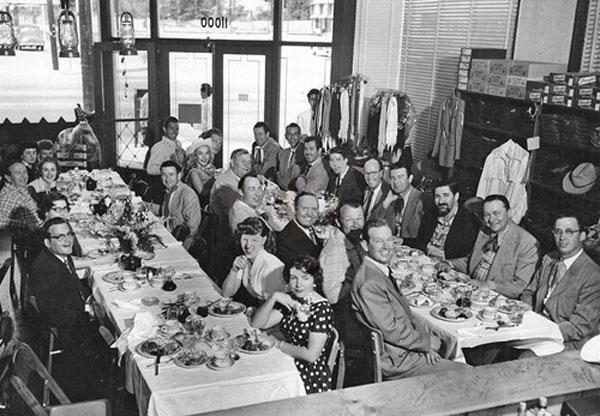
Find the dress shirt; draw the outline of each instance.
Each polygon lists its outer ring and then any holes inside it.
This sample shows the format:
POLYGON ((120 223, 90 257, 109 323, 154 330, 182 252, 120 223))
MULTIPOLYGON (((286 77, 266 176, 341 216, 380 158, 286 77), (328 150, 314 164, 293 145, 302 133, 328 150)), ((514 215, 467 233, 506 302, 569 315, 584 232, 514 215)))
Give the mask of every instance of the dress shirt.
POLYGON ((152 153, 148 161, 147 172, 150 175, 161 175, 160 168, 165 161, 172 159, 173 155, 176 155, 178 149, 182 150, 181 143, 177 140, 172 140, 164 136, 161 141, 152 146, 150 153, 152 153))
POLYGON ((383 181, 374 189, 369 189, 369 195, 367 201, 365 202, 369 205, 364 207, 365 214, 365 218, 369 216, 368 215, 372 210, 373 209, 378 197, 381 192, 383 181))
POLYGON ((573 256, 566 259, 562 259, 557 262, 555 271, 553 275, 548 282, 548 291, 545 298, 543 303, 545 304, 551 295, 554 290, 558 285, 559 281, 563 278, 566 273, 576 260, 580 257, 583 252, 583 249, 580 249, 578 253, 573 256), (560 263, 564 264, 564 270, 561 271, 560 268, 561 267, 560 263))

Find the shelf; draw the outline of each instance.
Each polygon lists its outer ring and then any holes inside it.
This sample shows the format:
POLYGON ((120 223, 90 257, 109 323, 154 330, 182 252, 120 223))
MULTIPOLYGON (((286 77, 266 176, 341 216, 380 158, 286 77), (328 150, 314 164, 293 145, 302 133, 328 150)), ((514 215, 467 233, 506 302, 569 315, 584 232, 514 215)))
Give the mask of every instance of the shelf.
POLYGON ((567 143, 561 142, 554 140, 546 139, 542 137, 540 139, 541 149, 543 149, 543 145, 547 145, 552 146, 563 149, 568 150, 576 151, 582 153, 590 152, 593 153, 600 153, 600 147, 596 147, 592 145, 586 145, 588 146, 567 143))
MULTIPOLYGON (((508 140, 510 138, 518 140, 526 140, 527 136, 502 129, 494 127, 483 125, 482 124, 465 121, 464 125, 470 128, 477 129, 491 133, 505 136, 508 140)), ((533 132, 533 127, 532 130, 533 132)))

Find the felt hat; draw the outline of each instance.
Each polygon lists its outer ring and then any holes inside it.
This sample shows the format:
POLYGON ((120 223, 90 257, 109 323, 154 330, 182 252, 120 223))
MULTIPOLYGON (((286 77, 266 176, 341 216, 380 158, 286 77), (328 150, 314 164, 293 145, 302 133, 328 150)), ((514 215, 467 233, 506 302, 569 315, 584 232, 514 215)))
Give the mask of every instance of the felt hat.
POLYGON ((190 155, 194 153, 197 148, 201 146, 208 146, 211 153, 212 153, 212 142, 210 138, 206 139, 199 139, 195 141, 189 146, 186 149, 186 155, 190 155))
POLYGON ((600 335, 596 335, 596 336, 588 340, 583 346, 580 353, 583 360, 587 362, 600 363, 600 335))
POLYGON ((589 191, 593 187, 598 175, 595 166, 590 163, 582 163, 578 165, 564 176, 562 185, 565 192, 572 194, 583 194, 589 191))

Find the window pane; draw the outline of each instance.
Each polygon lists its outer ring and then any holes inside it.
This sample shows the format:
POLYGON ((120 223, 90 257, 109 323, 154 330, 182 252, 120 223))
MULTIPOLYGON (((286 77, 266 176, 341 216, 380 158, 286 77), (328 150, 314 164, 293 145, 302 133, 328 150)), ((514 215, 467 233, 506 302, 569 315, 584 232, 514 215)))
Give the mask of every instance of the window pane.
POLYGON ((300 113, 310 109, 307 97, 307 93, 313 88, 319 89, 323 86, 329 84, 331 61, 331 47, 302 47, 284 46, 281 50, 281 79, 280 110, 284 117, 280 117, 279 137, 284 138, 285 126, 292 122, 296 122, 300 113))
POLYGON ((272 23, 273 19, 272 4, 273 0, 196 0, 192 1, 170 0, 163 0, 158 3, 159 25, 159 36, 174 38, 197 38, 204 39, 208 37, 215 39, 269 40, 273 38, 273 32, 272 23))
POLYGON ((259 55, 241 55, 225 54, 223 68, 224 101, 223 116, 224 138, 223 151, 224 159, 223 166, 227 166, 230 154, 234 149, 243 148, 250 150, 253 139, 253 127, 256 122, 264 120, 265 92, 265 56, 259 55))
POLYGON ((169 52, 170 87, 170 114, 179 119, 179 134, 178 138, 181 142, 184 149, 190 145, 202 133, 212 127, 212 95, 203 99, 201 93, 201 85, 205 83, 212 86, 212 53, 205 53, 169 52))
POLYGON ((147 52, 139 50, 137 56, 119 56, 117 51, 113 52, 115 95, 115 114, 116 122, 115 126, 117 155, 117 166, 126 167, 141 168, 147 149, 143 144, 143 128, 147 126, 148 84, 147 61, 147 52))
POLYGON ((283 13, 282 36, 283 40, 298 41, 314 41, 331 42, 332 38, 334 7, 334 0, 285 0, 284 5, 283 13))
POLYGON ((115 37, 119 37, 119 21, 120 17, 123 12, 128 12, 132 14, 134 21, 135 38, 150 38, 150 23, 149 0, 111 0, 110 10, 113 16, 112 25, 112 35, 115 37))

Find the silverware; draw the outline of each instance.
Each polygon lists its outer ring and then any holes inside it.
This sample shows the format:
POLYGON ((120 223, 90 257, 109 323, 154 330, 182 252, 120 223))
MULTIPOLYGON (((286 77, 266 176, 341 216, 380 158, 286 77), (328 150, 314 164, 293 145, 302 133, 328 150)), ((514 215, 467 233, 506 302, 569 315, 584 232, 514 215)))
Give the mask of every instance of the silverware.
MULTIPOLYGON (((159 365, 160 364, 168 364, 172 362, 173 362, 174 358, 172 357, 164 361, 160 361, 159 365)), ((156 365, 156 362, 147 365, 146 368, 148 368, 152 367, 156 365)))

